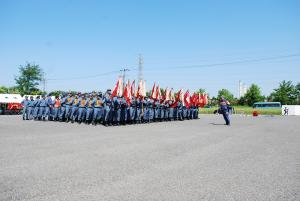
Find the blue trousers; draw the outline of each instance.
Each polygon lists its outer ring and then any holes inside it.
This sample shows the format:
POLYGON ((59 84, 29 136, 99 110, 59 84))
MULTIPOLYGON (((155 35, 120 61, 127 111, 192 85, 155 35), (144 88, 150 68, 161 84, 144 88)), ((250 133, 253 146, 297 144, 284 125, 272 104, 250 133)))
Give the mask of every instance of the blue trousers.
POLYGON ((46 107, 44 106, 45 107, 42 106, 40 107, 39 108, 39 112, 38 117, 41 118, 41 117, 44 118, 46 117, 46 107))
POLYGON ((112 114, 111 116, 111 110, 110 106, 105 106, 104 109, 104 121, 107 123, 111 123, 111 118, 112 114))
POLYGON ((118 123, 120 122, 121 113, 121 109, 119 108, 114 108, 113 111, 113 122, 118 123))
POLYGON ((93 114, 93 108, 89 107, 86 109, 86 120, 88 121, 92 120, 93 114))
POLYGON ((135 120, 137 121, 141 121, 141 108, 136 108, 135 115, 135 120))
POLYGON ((64 118, 66 110, 66 107, 64 106, 62 106, 60 110, 59 117, 61 121, 63 118, 64 118))
POLYGON ((28 107, 27 110, 27 117, 30 121, 32 118, 32 116, 34 108, 32 107, 28 107))
POLYGON ((72 107, 70 105, 66 105, 65 108, 65 118, 70 118, 72 107))
POLYGON ((60 117, 60 107, 54 107, 53 112, 53 118, 56 119, 60 117))
POLYGON ((128 116, 127 117, 129 121, 131 121, 135 120, 135 115, 136 111, 134 107, 129 107, 128 110, 128 116))
POLYGON ((34 107, 33 113, 33 117, 36 118, 38 117, 39 109, 39 107, 34 107))
POLYGON ((78 112, 78 121, 84 121, 85 120, 86 112, 86 108, 84 107, 79 107, 78 112))
POLYGON ((104 111, 103 107, 95 107, 94 110, 93 117, 93 121, 99 121, 103 119, 103 115, 104 111))
POLYGON ((27 115, 28 111, 28 108, 26 107, 24 107, 22 111, 23 116, 22 114, 24 120, 27 119, 28 119, 28 113, 27 115))
POLYGON ((70 120, 71 118, 74 122, 75 121, 78 115, 78 107, 76 106, 72 106, 70 117, 70 120))
POLYGON ((230 125, 229 112, 226 110, 227 111, 223 110, 222 109, 222 114, 225 121, 226 125, 230 125))

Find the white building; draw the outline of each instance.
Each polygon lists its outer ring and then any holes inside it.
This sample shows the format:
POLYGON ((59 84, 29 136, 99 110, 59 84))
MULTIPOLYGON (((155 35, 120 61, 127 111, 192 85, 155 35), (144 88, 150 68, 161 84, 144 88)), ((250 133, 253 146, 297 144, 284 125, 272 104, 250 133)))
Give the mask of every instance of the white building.
POLYGON ((282 115, 300 115, 300 105, 282 105, 282 115))
POLYGON ((239 82, 239 87, 238 98, 240 98, 244 96, 247 92, 248 88, 248 86, 240 81, 239 82))

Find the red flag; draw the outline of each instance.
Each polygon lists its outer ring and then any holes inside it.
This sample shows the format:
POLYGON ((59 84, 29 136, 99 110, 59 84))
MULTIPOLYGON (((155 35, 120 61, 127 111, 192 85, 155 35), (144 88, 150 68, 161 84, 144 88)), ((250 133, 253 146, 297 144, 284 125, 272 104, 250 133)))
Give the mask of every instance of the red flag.
POLYGON ((157 100, 160 100, 162 98, 161 91, 159 85, 156 87, 156 96, 157 100))
POLYGON ((184 101, 186 108, 189 108, 191 104, 190 95, 189 91, 188 89, 184 95, 184 101))
POLYGON ((154 85, 153 85, 151 93, 150 98, 156 100, 154 99, 158 99, 157 98, 156 94, 157 96, 156 88, 157 90, 156 85, 154 82, 154 85))
POLYGON ((136 98, 139 98, 147 96, 146 95, 146 85, 145 81, 141 80, 140 81, 138 87, 136 98))
POLYGON ((111 95, 111 97, 120 96, 122 96, 122 78, 120 77, 117 82, 113 91, 111 95))
POLYGON ((171 90, 170 90, 167 88, 166 87, 164 99, 165 101, 169 101, 171 98, 171 90))
POLYGON ((169 107, 174 108, 178 106, 178 103, 180 99, 182 91, 182 89, 180 89, 177 93, 177 95, 176 95, 174 103, 169 107))
POLYGON ((135 80, 134 80, 131 85, 130 88, 131 96, 135 96, 135 80))
POLYGON ((194 92, 191 98, 191 102, 195 107, 197 103, 197 94, 194 92))
POLYGON ((131 101, 131 99, 132 95, 131 97, 130 85, 129 80, 125 87, 124 91, 123 95, 124 93, 124 98, 125 98, 128 105, 130 105, 131 101))
POLYGON ((208 104, 208 95, 207 94, 203 94, 203 103, 204 105, 208 104))

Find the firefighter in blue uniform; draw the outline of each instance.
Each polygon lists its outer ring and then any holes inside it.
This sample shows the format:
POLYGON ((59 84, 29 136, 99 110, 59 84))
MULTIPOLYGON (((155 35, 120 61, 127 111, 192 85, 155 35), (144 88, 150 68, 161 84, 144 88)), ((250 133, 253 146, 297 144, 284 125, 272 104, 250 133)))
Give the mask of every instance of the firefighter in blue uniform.
POLYGON ((120 120, 121 108, 120 109, 121 104, 120 97, 116 97, 116 96, 112 98, 112 105, 113 103, 112 112, 112 117, 113 117, 112 119, 113 125, 118 125, 120 124, 120 120))
POLYGON ((52 99, 51 94, 48 94, 46 99, 47 105, 45 113, 46 113, 46 116, 48 116, 48 120, 53 120, 53 111, 54 101, 52 99))
POLYGON ((35 100, 34 101, 34 107, 33 114, 34 120, 38 120, 39 107, 40 101, 40 96, 37 96, 35 100))
POLYGON ((79 103, 78 114, 78 122, 79 124, 83 121, 85 120, 86 112, 87 101, 85 95, 82 95, 81 99, 79 103))
POLYGON ((80 100, 80 96, 79 98, 80 93, 77 95, 75 95, 74 100, 72 102, 71 114, 70 115, 71 123, 74 123, 76 121, 78 114, 78 108, 80 100))
POLYGON ((120 116, 120 122, 123 126, 124 125, 127 123, 128 115, 127 117, 128 109, 128 103, 126 101, 125 97, 122 97, 121 100, 120 111, 121 109, 120 116))
POLYGON ((30 99, 27 104, 27 116, 28 120, 32 120, 32 116, 34 108, 34 101, 33 96, 30 96, 30 99))
POLYGON ((62 94, 61 99, 61 104, 59 116, 59 120, 62 121, 63 121, 65 116, 66 110, 66 102, 67 98, 65 94, 62 94))
POLYGON ((112 101, 110 95, 111 97, 111 91, 112 90, 108 89, 105 94, 104 97, 104 112, 103 117, 104 115, 104 120, 103 124, 106 126, 111 126, 112 124, 112 101))
POLYGON ((168 111, 169 115, 168 118, 169 121, 173 121, 174 115, 174 110, 173 106, 174 102, 175 101, 171 100, 169 101, 168 102, 169 107, 168 111))
POLYGON ((66 98, 65 103, 65 116, 66 122, 69 122, 71 114, 72 109, 72 105, 74 100, 74 97, 73 96, 70 92, 66 98))
POLYGON ((46 119, 46 107, 48 107, 48 102, 47 104, 46 96, 44 95, 42 95, 42 99, 40 100, 39 109, 38 119, 45 121, 46 119))
POLYGON ((28 96, 25 96, 25 97, 24 101, 23 99, 21 103, 23 107, 23 116, 22 114, 23 120, 28 120, 28 103, 29 101, 28 96))
POLYGON ((93 114, 94 106, 95 102, 94 97, 92 94, 90 94, 88 99, 87 101, 86 116, 85 122, 86 124, 90 124, 91 120, 92 122, 93 114))
POLYGON ((147 96, 143 99, 145 100, 142 100, 143 104, 143 114, 142 118, 143 117, 142 119, 143 123, 150 123, 150 113, 149 106, 148 101, 149 103, 149 98, 147 96))
POLYGON ((139 98, 137 98, 136 101, 136 106, 135 119, 136 123, 139 123, 137 124, 141 123, 142 118, 141 118, 143 110, 143 104, 141 99, 139 98))
POLYGON ((160 106, 160 101, 158 100, 154 100, 153 108, 154 116, 154 121, 159 121, 160 106))
POLYGON ((183 105, 181 101, 178 101, 177 110, 177 119, 181 121, 183 120, 183 105))
POLYGON ((222 96, 220 100, 219 106, 220 104, 220 110, 224 118, 226 125, 228 125, 229 127, 230 123, 229 114, 228 110, 228 106, 230 105, 229 101, 228 101, 222 96))
POLYGON ((134 97, 132 97, 130 101, 130 105, 128 109, 128 113, 127 117, 129 124, 131 124, 135 123, 135 119, 136 107, 136 101, 134 97))
POLYGON ((165 103, 163 100, 160 104, 160 120, 161 122, 165 120, 165 112, 166 108, 165 103))
POLYGON ((148 111, 149 115, 149 121, 152 122, 154 121, 154 100, 152 99, 148 99, 148 107, 149 113, 148 111))
POLYGON ((98 125, 96 124, 101 123, 102 120, 103 122, 103 116, 104 118, 103 112, 104 114, 103 104, 103 100, 102 93, 100 93, 96 98, 94 105, 94 110, 92 124, 94 125, 98 125))

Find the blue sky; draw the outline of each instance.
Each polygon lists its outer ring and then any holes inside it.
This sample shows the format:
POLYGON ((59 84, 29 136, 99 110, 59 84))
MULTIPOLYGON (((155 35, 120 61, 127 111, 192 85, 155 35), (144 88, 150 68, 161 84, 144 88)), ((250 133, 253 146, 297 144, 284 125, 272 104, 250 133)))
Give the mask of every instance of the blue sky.
MULTIPOLYGON (((268 94, 283 80, 291 80, 295 83, 300 81, 300 56, 219 66, 209 66, 213 64, 273 57, 295 54, 300 55, 300 1, 282 0, 275 0, 227 1, 223 0, 197 1, 129 1, 103 1, 47 0, 41 1, 25 0, 21 1, 7 0, 0 0, 0 85, 13 86, 15 82, 13 77, 18 74, 18 66, 30 62, 38 64, 44 69, 47 79, 59 79, 47 81, 46 90, 78 90, 82 91, 103 90, 114 86, 119 73, 112 73, 87 79, 62 79, 86 76, 91 76, 114 71, 124 68, 134 69, 138 68, 138 55, 142 54, 144 58, 144 77, 147 82, 147 89, 151 88, 154 81, 158 82, 161 87, 183 88, 193 90, 204 88, 212 95, 216 95, 219 89, 227 88, 237 96, 239 79, 248 84, 255 83, 260 86, 264 94, 268 94), (197 66, 192 69, 188 66, 197 66)), ((137 78, 138 72, 132 69, 126 76, 132 80, 137 78)))

